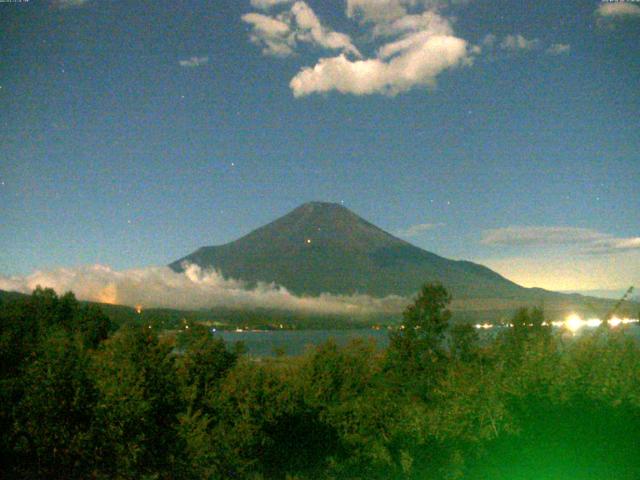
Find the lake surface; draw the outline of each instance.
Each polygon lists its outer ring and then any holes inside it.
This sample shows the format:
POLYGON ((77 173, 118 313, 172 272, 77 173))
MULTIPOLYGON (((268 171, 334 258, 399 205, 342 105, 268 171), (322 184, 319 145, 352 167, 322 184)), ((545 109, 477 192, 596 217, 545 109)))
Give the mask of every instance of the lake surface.
MULTIPOLYGON (((388 346, 389 342, 387 329, 376 330, 370 329, 353 329, 351 330, 282 330, 260 331, 218 331, 213 334, 215 337, 224 339, 229 345, 238 342, 244 342, 248 355, 257 356, 270 356, 275 355, 276 351, 280 350, 287 355, 300 355, 309 347, 321 344, 333 338, 341 347, 354 339, 373 339, 379 348, 384 348, 388 346)), ((481 341, 489 341, 499 332, 501 328, 494 328, 490 330, 480 330, 479 333, 481 341)), ((626 333, 640 341, 640 327, 634 324, 625 329, 626 333)), ((584 332, 591 331, 585 328, 584 332)))
POLYGON ((365 329, 355 329, 353 330, 297 330, 249 331, 236 332, 232 331, 218 331, 214 333, 215 337, 224 339, 227 343, 232 344, 239 341, 244 343, 249 355, 258 356, 272 356, 279 348, 287 355, 300 355, 310 346, 322 344, 330 339, 334 339, 338 345, 345 345, 351 340, 360 338, 374 340, 380 349, 388 346, 388 332, 385 328, 381 330, 365 329))

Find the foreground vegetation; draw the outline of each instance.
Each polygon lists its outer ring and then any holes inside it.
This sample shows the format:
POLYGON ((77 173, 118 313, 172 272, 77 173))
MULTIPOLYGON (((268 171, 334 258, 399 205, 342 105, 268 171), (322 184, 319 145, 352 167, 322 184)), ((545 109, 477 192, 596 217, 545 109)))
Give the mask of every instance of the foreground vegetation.
POLYGON ((116 329, 100 309, 79 304, 70 293, 59 298, 53 291, 38 289, 29 298, 8 301, 0 306, 0 478, 291 479, 437 479, 472 478, 503 479, 589 478, 636 479, 640 473, 640 460, 636 450, 640 434, 640 349, 629 335, 604 329, 570 339, 545 327, 541 310, 522 310, 513 318, 513 325, 488 345, 479 343, 475 329, 467 325, 450 325, 449 294, 439 285, 427 285, 403 314, 404 328, 391 333, 390 346, 384 351, 362 340, 341 348, 329 341, 303 356, 256 360, 243 356, 241 346, 230 347, 201 328, 184 329, 178 339, 162 335, 153 325, 125 324, 116 329))

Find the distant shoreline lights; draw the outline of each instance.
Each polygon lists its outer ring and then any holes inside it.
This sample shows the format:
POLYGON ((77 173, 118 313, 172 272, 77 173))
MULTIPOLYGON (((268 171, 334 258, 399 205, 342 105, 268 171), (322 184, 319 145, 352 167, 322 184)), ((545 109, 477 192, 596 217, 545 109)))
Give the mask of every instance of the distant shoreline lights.
MULTIPOLYGON (((575 333, 584 328, 597 328, 603 324, 603 320, 596 318, 583 319, 577 313, 572 313, 565 318, 565 320, 551 322, 552 327, 562 328, 572 333, 575 333)), ((640 320, 626 317, 622 318, 615 316, 610 318, 607 323, 609 327, 614 328, 618 327, 620 325, 635 324, 640 322, 640 320)), ((513 327, 513 324, 497 325, 489 323, 474 324, 475 329, 489 329, 502 326, 507 327, 513 327)), ((547 326, 550 324, 543 321, 543 326, 547 326)))

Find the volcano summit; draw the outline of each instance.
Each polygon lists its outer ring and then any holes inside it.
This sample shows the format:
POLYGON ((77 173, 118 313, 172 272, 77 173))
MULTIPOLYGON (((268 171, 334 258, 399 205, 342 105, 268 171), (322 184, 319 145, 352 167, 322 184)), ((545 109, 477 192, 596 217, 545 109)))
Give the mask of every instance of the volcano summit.
POLYGON ((196 264, 204 268, 215 268, 225 276, 244 280, 250 283, 261 281, 278 283, 295 293, 316 295, 321 293, 350 294, 361 293, 379 297, 393 294, 408 296, 414 294, 424 282, 439 281, 451 290, 455 298, 502 298, 531 300, 552 293, 537 289, 527 289, 512 282, 486 267, 467 261, 454 261, 419 248, 380 229, 339 204, 319 202, 311 202, 302 205, 284 216, 232 242, 223 245, 203 247, 169 265, 176 271, 182 271, 184 262, 196 264))

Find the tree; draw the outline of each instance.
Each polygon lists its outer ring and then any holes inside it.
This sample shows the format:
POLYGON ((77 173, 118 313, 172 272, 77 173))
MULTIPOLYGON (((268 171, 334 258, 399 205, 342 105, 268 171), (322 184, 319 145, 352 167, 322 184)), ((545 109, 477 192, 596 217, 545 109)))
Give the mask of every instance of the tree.
POLYGON ((58 329, 42 342, 33 361, 26 367, 22 380, 24 393, 16 409, 14 432, 16 443, 14 452, 19 464, 15 473, 33 478, 80 478, 88 476, 92 462, 90 433, 97 393, 88 373, 88 359, 81 343, 62 329, 58 329))
POLYGON ((461 323, 453 326, 450 332, 450 351, 453 358, 463 361, 471 361, 477 357, 477 353, 479 341, 479 336, 477 331, 474 326, 468 323, 461 323))
POLYGON ((432 385, 436 375, 442 368, 442 363, 446 357, 446 350, 444 346, 445 334, 448 329, 451 313, 447 308, 451 301, 451 294, 439 283, 424 285, 413 304, 409 305, 403 312, 403 323, 401 327, 390 334, 389 358, 391 365, 400 370, 410 377, 416 374, 423 374, 428 384, 432 385))
POLYGON ((113 330, 114 326, 109 318, 104 314, 100 308, 94 305, 89 305, 79 310, 76 316, 75 328, 80 334, 86 347, 95 349, 102 341, 106 339, 113 330))
POLYGON ((544 313, 541 308, 535 307, 530 310, 526 308, 521 308, 517 310, 511 320, 511 328, 506 329, 499 337, 499 343, 502 347, 502 352, 506 360, 512 364, 520 362, 521 358, 526 350, 533 347, 536 343, 548 344, 551 338, 551 323, 545 322, 544 313))
POLYGON ((179 335, 192 337, 186 343, 185 351, 178 361, 178 369, 183 385, 183 394, 189 405, 194 411, 199 409, 206 413, 205 399, 209 397, 208 393, 211 389, 218 388, 219 382, 236 363, 240 353, 228 350, 223 339, 213 337, 207 328, 194 327, 187 332, 183 332, 179 335))
POLYGON ((94 430, 95 465, 111 478, 139 478, 164 472, 175 472, 182 460, 181 439, 177 432, 179 425, 178 416, 183 407, 176 376, 173 344, 161 341, 150 329, 137 327, 123 327, 94 353, 93 377, 99 393, 99 400, 96 407, 94 430))

